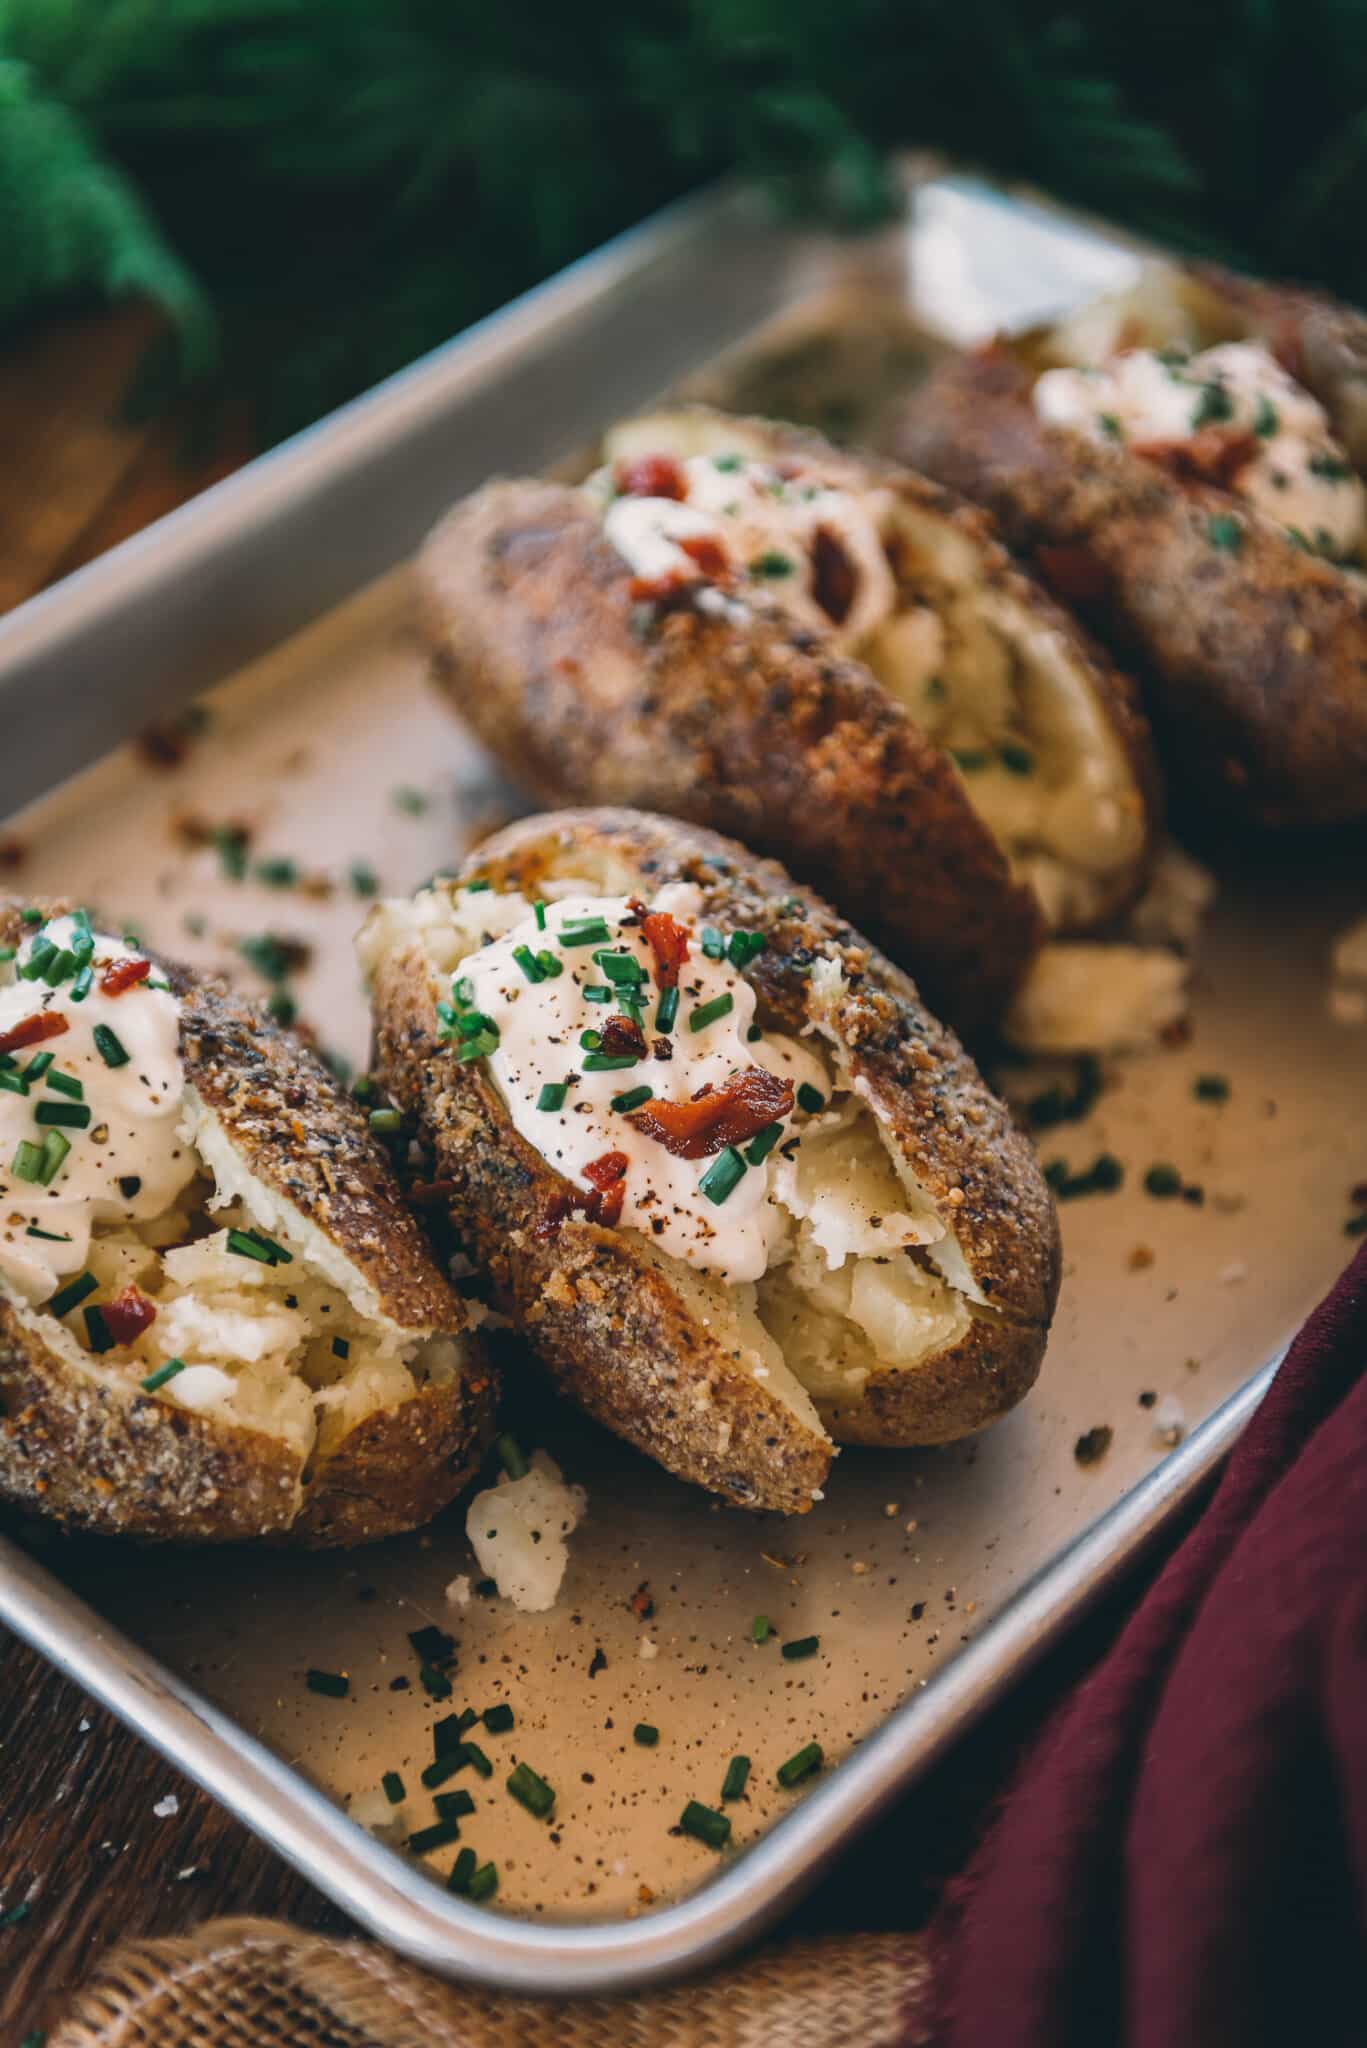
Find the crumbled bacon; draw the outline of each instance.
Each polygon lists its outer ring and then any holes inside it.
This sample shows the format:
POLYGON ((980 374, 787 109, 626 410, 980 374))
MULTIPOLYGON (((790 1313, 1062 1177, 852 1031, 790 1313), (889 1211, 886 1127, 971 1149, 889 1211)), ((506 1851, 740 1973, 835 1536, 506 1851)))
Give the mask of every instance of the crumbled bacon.
POLYGON ((641 929, 656 962, 656 979, 662 988, 676 986, 680 970, 689 957, 687 929, 667 912, 656 911, 643 916, 641 929))
POLYGON ((1035 562, 1046 583, 1064 602, 1085 602, 1098 600, 1105 595, 1108 585, 1106 570, 1084 546, 1064 545, 1040 545, 1035 552, 1035 562))
POLYGON ((843 624, 848 617, 854 602, 858 585, 857 570, 841 540, 831 529, 823 525, 817 528, 812 543, 812 594, 818 605, 837 626, 843 624))
POLYGON ((593 1183, 593 1191, 585 1202, 585 1213, 588 1221, 610 1227, 620 1220, 625 1192, 624 1182, 629 1162, 626 1155, 618 1151, 610 1151, 582 1168, 583 1177, 593 1183))
POLYGON ((626 1154, 613 1150, 588 1163, 582 1170, 583 1176, 597 1188, 603 1190, 610 1188, 623 1179, 627 1171, 629 1161, 626 1154))
POLYGON ((1202 428, 1190 437, 1180 440, 1157 440, 1131 444, 1131 452, 1167 470, 1179 483, 1211 484, 1223 489, 1232 489, 1243 469, 1256 459, 1260 451, 1258 439, 1248 431, 1215 425, 1202 428))
POLYGON ((0 1034, 0 1054, 16 1051, 65 1033, 69 1030, 68 1021, 62 1013, 53 1011, 39 1011, 0 1034))
POLYGON ((112 997, 120 995, 147 978, 151 971, 151 960, 144 958, 129 958, 115 961, 109 964, 101 977, 100 986, 102 992, 112 997))
POLYGON ((681 537, 676 543, 682 552, 694 562, 703 576, 710 580, 723 580, 730 573, 730 563, 725 548, 717 538, 706 534, 681 537))
POLYGON ((707 1086, 687 1102, 651 1101, 626 1119, 638 1130, 662 1143, 673 1156, 698 1160, 753 1138, 772 1123, 790 1114, 794 1105, 793 1084, 758 1066, 732 1076, 720 1090, 707 1086))
POLYGON ((631 1055, 641 1059, 645 1056, 646 1046, 644 1035, 640 1025, 632 1018, 615 1014, 605 1022, 601 1031, 601 1051, 607 1055, 617 1057, 631 1055))
POLYGON ((131 1345, 156 1320, 157 1308, 135 1285, 130 1284, 110 1302, 102 1306, 101 1313, 108 1332, 116 1345, 131 1345))
POLYGON ((666 455, 646 455, 620 461, 615 467, 614 479, 618 492, 623 495, 670 499, 679 502, 685 501, 688 494, 687 480, 679 464, 666 455))
POLYGON ((698 578, 678 568, 653 577, 634 576, 629 580, 628 592, 632 602, 663 606, 686 596, 697 587, 698 578))

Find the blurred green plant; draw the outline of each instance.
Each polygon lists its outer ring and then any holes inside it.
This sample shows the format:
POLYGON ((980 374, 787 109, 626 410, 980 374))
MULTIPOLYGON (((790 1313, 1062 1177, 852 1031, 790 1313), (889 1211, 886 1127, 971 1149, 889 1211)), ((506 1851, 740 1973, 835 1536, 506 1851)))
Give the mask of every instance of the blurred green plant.
POLYGON ((568 7, 560 0, 473 7, 451 0, 0 0, 0 322, 7 326, 66 303, 144 293, 167 310, 172 336, 142 383, 148 405, 185 382, 250 392, 268 439, 318 415, 672 196, 727 168, 761 176, 779 205, 864 224, 887 203, 886 154, 903 142, 936 144, 1002 175, 1025 177, 1178 246, 1321 282, 1367 300, 1367 247, 1357 222, 1367 191, 1367 8, 1358 0, 1083 0, 1071 8, 1020 0, 698 0, 568 7))

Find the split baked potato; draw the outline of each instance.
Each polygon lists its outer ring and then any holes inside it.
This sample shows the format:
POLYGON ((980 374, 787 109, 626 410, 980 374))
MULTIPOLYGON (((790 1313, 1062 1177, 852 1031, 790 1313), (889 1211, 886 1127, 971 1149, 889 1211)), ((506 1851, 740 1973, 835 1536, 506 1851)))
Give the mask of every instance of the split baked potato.
POLYGON ((893 436, 894 452, 992 511, 1008 541, 1139 675, 1174 775, 1233 814, 1270 826, 1326 825, 1367 815, 1367 402, 1367 319, 1308 292, 1251 283, 1220 272, 1153 264, 1133 291, 1085 309, 1061 323, 946 362, 909 398, 893 436))
POLYGON ((0 907, 0 1499, 86 1529, 146 1538, 215 1541, 263 1537, 314 1546, 353 1544, 416 1526, 452 1499, 472 1471, 491 1430, 492 1383, 463 1306, 439 1271, 361 1112, 313 1053, 218 980, 154 959, 63 905, 0 907))
POLYGON ((1056 1214, 1031 1151, 954 1037, 925 1011, 910 980, 783 869, 704 829, 638 812, 600 809, 529 818, 484 841, 457 876, 374 908, 358 943, 373 993, 376 1071, 428 1147, 456 1231, 556 1380, 594 1416, 674 1472, 742 1506, 802 1513, 819 1497, 836 1443, 911 1445, 951 1441, 993 1422, 1027 1392, 1040 1366, 1060 1275, 1056 1214))
POLYGON ((1013 566, 980 514, 922 479, 779 425, 688 407, 628 422, 607 437, 605 468, 581 490, 546 482, 494 482, 457 506, 429 537, 418 562, 421 614, 438 681, 503 765, 541 800, 638 804, 733 834, 823 890, 915 975, 933 1008, 971 1036, 996 1019, 1048 932, 1087 929, 1112 917, 1139 893, 1151 851, 1158 790, 1147 730, 1129 686, 1061 608, 1013 566))

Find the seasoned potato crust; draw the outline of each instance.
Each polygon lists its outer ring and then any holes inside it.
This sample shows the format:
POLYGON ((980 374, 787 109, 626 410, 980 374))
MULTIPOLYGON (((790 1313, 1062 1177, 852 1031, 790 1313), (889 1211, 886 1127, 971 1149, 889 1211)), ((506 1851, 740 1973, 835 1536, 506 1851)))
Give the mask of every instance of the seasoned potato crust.
MULTIPOLYGON (((822 1423, 843 1442, 943 1442, 985 1425, 1023 1396, 1038 1371, 1059 1278, 1056 1216, 1030 1150, 953 1036, 924 1012, 911 982, 782 869, 707 831, 639 813, 599 809, 528 820, 494 836, 472 855, 460 877, 529 896, 574 877, 606 892, 650 892, 680 880, 699 887, 706 920, 764 934, 768 945, 749 969, 768 1028, 794 1036, 814 1027, 834 1050, 850 1089, 873 1108, 889 1144, 952 1226, 963 1264, 965 1326, 953 1345, 911 1370, 875 1370, 857 1402, 816 1400, 822 1423), (812 967, 827 962, 819 988, 812 967)), ((747 1366, 734 1332, 700 1311, 697 1275, 658 1254, 640 1231, 601 1228, 576 1215, 547 1225, 574 1190, 511 1126, 506 1106, 481 1061, 462 1064, 439 1036, 435 1005, 443 990, 419 937, 378 945, 372 960, 378 1070, 435 1151, 435 1173, 451 1186, 451 1219, 556 1377, 598 1418, 677 1472, 742 1505, 805 1512, 831 1457, 829 1441, 747 1366)))

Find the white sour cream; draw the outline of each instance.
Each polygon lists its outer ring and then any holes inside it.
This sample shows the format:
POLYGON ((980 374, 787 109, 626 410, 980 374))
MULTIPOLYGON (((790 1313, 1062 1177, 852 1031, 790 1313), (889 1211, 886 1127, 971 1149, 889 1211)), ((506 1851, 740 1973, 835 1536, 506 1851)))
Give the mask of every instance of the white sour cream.
POLYGON ((65 1027, 60 1033, 9 1052, 6 1075, 22 1079, 37 1055, 51 1054, 46 1072, 30 1080, 24 1093, 0 1087, 0 1278, 35 1306, 48 1299, 64 1277, 83 1271, 94 1225, 151 1220, 169 1208, 194 1174, 197 1160, 179 1130, 185 1079, 179 1052, 179 1002, 167 988, 142 981, 114 996, 101 989, 102 973, 113 962, 140 957, 133 948, 107 934, 95 933, 91 985, 83 1000, 73 1000, 74 977, 69 974, 55 987, 19 975, 42 939, 70 952, 81 931, 73 918, 54 919, 25 939, 0 986, 0 1039, 36 1015, 59 1017, 65 1027), (21 1146, 41 1148, 51 1130, 70 1145, 47 1185, 25 1180, 15 1165, 33 1159, 21 1146), (38 1121, 43 1105, 78 1113, 72 1123, 55 1125, 38 1121), (126 1061, 111 1065, 96 1040, 97 1026, 107 1053, 127 1053, 126 1061), (79 1084, 79 1096, 53 1085, 54 1076, 79 1084))
POLYGON ((706 957, 698 892, 689 884, 662 887, 649 908, 668 912, 688 933, 688 958, 679 972, 677 1020, 667 1035, 654 1025, 661 994, 654 956, 624 896, 569 895, 548 905, 544 930, 529 905, 517 924, 460 963, 455 984, 465 1003, 494 1022, 499 1040, 486 1059, 516 1128, 564 1177, 587 1192, 593 1184, 583 1169, 612 1152, 626 1157, 620 1224, 648 1233, 659 1249, 733 1281, 753 1281, 763 1274, 787 1226, 770 1193, 770 1167, 794 1120, 801 1125, 807 1113, 798 1105, 768 1158, 748 1167, 720 1204, 710 1199, 700 1185, 718 1158, 681 1159, 611 1106, 613 1099, 648 1085, 656 1101, 689 1102, 707 1084, 720 1091, 735 1074, 758 1066, 829 1099, 832 1083, 822 1061, 804 1045, 772 1033, 751 1040, 756 996, 745 974, 727 960, 706 957), (627 955, 640 965, 646 1057, 625 1068, 586 1071, 581 1033, 602 1031, 619 1006, 587 999, 584 990, 615 986, 594 955, 605 951, 627 955), (514 955, 521 948, 549 952, 564 965, 560 975, 532 982, 514 955), (595 917, 607 927, 607 942, 566 947, 558 939, 566 925, 595 917), (725 1013, 694 1031, 690 1019, 705 1006, 728 998, 725 1013), (544 1087, 566 1084, 563 1104, 537 1107, 544 1087), (670 1056, 661 1059, 656 1041, 663 1039, 670 1056))
MULTIPOLYGON (((783 469, 736 453, 667 459, 686 494, 681 498, 624 493, 612 496, 603 518, 606 537, 638 577, 649 583, 708 584, 745 603, 775 607, 800 624, 847 648, 853 649, 891 615, 897 599, 895 583, 880 529, 888 509, 882 492, 858 494, 830 485, 817 474, 786 463, 783 469), (725 565, 719 571, 690 554, 681 542, 712 541, 720 550, 725 565)), ((593 479, 590 488, 600 497, 616 489, 615 476, 641 466, 630 461, 593 479)))
POLYGON ((1262 343, 1232 341, 1187 357, 1171 351, 1128 350, 1111 357, 1100 369, 1055 368, 1042 373, 1034 388, 1034 403, 1041 418, 1105 444, 1184 443, 1211 427, 1254 437, 1258 450, 1237 472, 1229 488, 1316 552, 1340 561, 1360 554, 1367 517, 1365 489, 1330 430, 1327 413, 1314 397, 1286 373, 1262 343))

